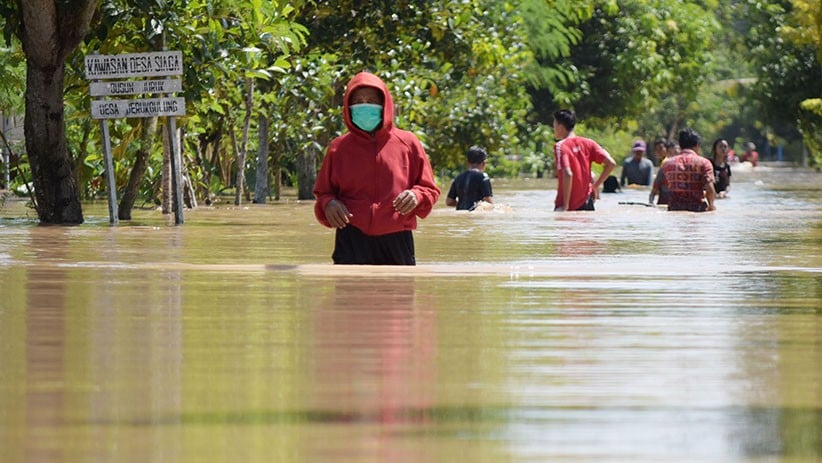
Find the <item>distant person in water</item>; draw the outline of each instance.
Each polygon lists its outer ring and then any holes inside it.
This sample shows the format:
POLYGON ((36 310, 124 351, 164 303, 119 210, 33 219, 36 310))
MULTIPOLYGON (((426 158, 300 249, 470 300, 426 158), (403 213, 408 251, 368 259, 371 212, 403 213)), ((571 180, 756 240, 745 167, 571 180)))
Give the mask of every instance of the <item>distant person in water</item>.
POLYGON ((554 148, 558 181, 558 189, 555 201, 555 211, 565 211, 594 210, 594 204, 599 188, 612 172, 616 164, 610 154, 596 142, 590 139, 577 136, 574 132, 576 121, 575 113, 567 108, 554 112, 553 130, 556 141, 554 148), (604 165, 602 172, 593 180, 591 169, 591 163, 599 163, 604 165))
POLYGON ((720 138, 713 143, 712 150, 712 162, 714 171, 715 183, 714 185, 717 198, 724 198, 729 194, 731 185, 731 168, 728 160, 729 144, 726 139, 720 138))
POLYGON ((632 156, 625 159, 622 166, 622 171, 620 179, 620 185, 624 187, 632 185, 649 186, 652 184, 653 176, 653 163, 645 157, 646 145, 643 140, 637 140, 632 147, 632 156))
POLYGON ((681 149, 680 144, 675 141, 668 141, 665 146, 666 148, 666 158, 678 155, 681 149))
POLYGON ((493 203, 493 195, 490 177, 485 173, 488 155, 484 148, 477 146, 472 146, 466 153, 468 169, 459 174, 452 183, 446 198, 446 205, 452 207, 456 206, 456 210, 474 210, 480 202, 493 203))
MULTIPOLYGON (((661 168, 657 172, 655 179, 652 185, 652 190, 649 196, 649 203, 653 205, 655 197, 658 205, 667 205, 670 192, 661 168)), ((680 151, 679 143, 672 141, 664 142, 664 154, 661 159, 660 166, 664 165, 671 157, 677 155, 680 151)))
POLYGON ((758 166, 759 158, 759 154, 756 150, 756 145, 752 142, 748 142, 746 145, 746 151, 739 156, 740 162, 749 162, 754 167, 758 166))
POLYGON ((668 207, 668 211, 681 211, 702 212, 715 210, 714 168, 711 162, 698 154, 701 142, 701 138, 695 130, 687 128, 679 132, 680 153, 668 159, 661 169, 670 192, 668 207))
POLYGON ((655 166, 660 166, 666 157, 667 154, 665 144, 666 146, 666 142, 663 138, 658 138, 653 145, 652 160, 655 166))
POLYGON ((619 181, 614 175, 609 175, 603 184, 602 193, 616 193, 622 191, 620 186, 619 181))
POLYGON ((417 218, 424 218, 429 215, 440 195, 429 160, 420 141, 414 134, 394 126, 394 103, 386 84, 374 74, 360 71, 347 85, 343 99, 342 116, 348 132, 332 140, 328 147, 313 190, 316 199, 314 210, 317 220, 323 225, 336 229, 334 250, 332 256, 334 264, 366 264, 415 265, 414 241, 412 232, 417 226, 417 218))

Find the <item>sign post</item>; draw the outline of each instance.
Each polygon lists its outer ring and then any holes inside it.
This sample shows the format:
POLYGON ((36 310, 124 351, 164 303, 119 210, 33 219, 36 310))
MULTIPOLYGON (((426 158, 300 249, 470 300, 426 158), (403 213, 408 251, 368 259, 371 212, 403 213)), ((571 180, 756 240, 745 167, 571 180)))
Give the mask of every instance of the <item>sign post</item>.
POLYGON ((100 120, 100 126, 103 139, 103 146, 108 196, 108 203, 110 219, 110 224, 117 224, 119 220, 119 216, 116 189, 116 182, 114 172, 113 160, 108 123, 107 120, 100 120))
POLYGON ((171 156, 172 182, 175 216, 175 224, 183 224, 183 214, 181 162, 180 146, 177 138, 175 116, 186 115, 185 98, 166 96, 182 91, 181 79, 169 79, 164 77, 182 75, 183 70, 182 51, 163 51, 159 52, 134 53, 115 55, 92 54, 85 57, 86 78, 90 81, 90 93, 91 97, 128 96, 147 94, 160 95, 159 97, 123 99, 92 99, 90 111, 92 118, 100 120, 101 131, 103 135, 103 148, 107 174, 110 223, 115 225, 118 221, 118 215, 113 163, 108 126, 108 119, 138 117, 168 117, 168 126, 171 143, 171 156), (143 80, 122 80, 122 79, 143 78, 143 80))

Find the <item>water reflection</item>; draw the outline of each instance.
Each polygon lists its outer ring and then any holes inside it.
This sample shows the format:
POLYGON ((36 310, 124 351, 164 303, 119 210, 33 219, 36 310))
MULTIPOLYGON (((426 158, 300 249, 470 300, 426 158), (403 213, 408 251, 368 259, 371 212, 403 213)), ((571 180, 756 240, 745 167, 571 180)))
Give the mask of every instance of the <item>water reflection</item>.
MULTIPOLYGON (((26 389, 24 407, 27 426, 31 429, 45 431, 45 435, 36 437, 26 434, 24 438, 25 461, 62 461, 64 448, 59 447, 41 446, 38 441, 43 438, 54 438, 48 433, 65 420, 63 386, 65 378, 66 332, 65 300, 66 296, 65 271, 61 269, 32 267, 27 272, 27 296, 25 330, 27 334, 25 341, 25 382, 34 386, 26 389)), ((30 248, 35 254, 35 259, 58 260, 64 258, 66 237, 63 230, 38 229, 31 234, 30 248)))
MULTIPOLYGON (((334 423, 344 422, 368 429, 349 444, 346 453, 350 461, 395 461, 399 462, 430 461, 425 447, 408 447, 394 442, 393 430, 410 425, 425 425, 430 419, 430 410, 436 403, 436 340, 434 303, 429 296, 416 294, 414 277, 369 279, 344 277, 334 280, 313 296, 312 324, 314 344, 309 348, 311 375, 307 390, 307 404, 310 410, 325 410, 334 423)), ((306 461, 328 461, 337 459, 339 449, 314 442, 312 436, 306 435, 306 448, 314 449, 306 461)))
POLYGON ((818 175, 761 171, 735 177, 733 197, 719 202, 715 214, 679 214, 618 203, 647 199, 647 190, 604 197, 594 214, 555 214, 545 208, 554 194, 545 184, 495 184, 497 199, 508 208, 484 213, 459 213, 439 206, 417 231, 417 268, 336 267, 329 264, 333 233, 315 224, 310 201, 248 208, 204 208, 188 215, 184 227, 171 227, 152 211, 142 211, 137 224, 109 228, 104 207, 81 227, 44 227, 0 215, 0 458, 1 462, 190 461, 304 462, 535 461, 781 461, 799 463, 818 461, 822 453, 819 334, 822 323, 822 183, 818 175))

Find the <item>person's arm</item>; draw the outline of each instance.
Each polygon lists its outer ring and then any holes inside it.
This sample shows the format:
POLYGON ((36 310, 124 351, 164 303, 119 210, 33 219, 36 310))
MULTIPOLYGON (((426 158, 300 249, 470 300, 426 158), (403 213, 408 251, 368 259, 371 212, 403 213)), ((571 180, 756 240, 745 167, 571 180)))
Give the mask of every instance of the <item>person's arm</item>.
POLYGON ((660 167, 657 173, 657 175, 652 185, 651 191, 650 193, 648 203, 653 204, 656 196, 659 192, 664 179, 662 168, 660 167))
POLYGON ((717 209, 714 204, 716 195, 714 186, 713 182, 706 183, 705 192, 705 197, 708 204, 708 211, 713 211, 717 209))
POLYGON ((651 185, 653 182, 653 163, 649 161, 648 166, 648 172, 646 180, 645 185, 651 185))
MULTIPOLYGON (((457 197, 458 199, 457 186, 457 180, 455 179, 451 184, 445 201, 446 205, 450 207, 456 207, 458 204, 457 197)), ((459 179, 459 176, 456 178, 459 179)))
POLYGON ((401 192, 395 198, 392 203, 394 207, 400 214, 405 215, 413 212, 417 217, 424 218, 428 216, 439 197, 441 192, 434 179, 433 171, 427 155, 419 139, 413 136, 413 139, 409 140, 416 158, 418 175, 415 178, 411 179, 412 187, 401 192))
POLYGON ((324 209, 326 219, 330 226, 336 228, 343 228, 349 224, 352 215, 341 201, 333 199, 327 203, 324 209))
POLYGON ((627 175, 625 163, 623 163, 620 178, 620 186, 625 187, 626 185, 626 181, 627 175))
POLYGON ((491 182, 490 178, 484 173, 483 185, 482 183, 483 189, 483 201, 489 203, 493 203, 493 196, 491 182))
POLYGON ((562 172, 563 180, 562 185, 562 189, 561 193, 563 201, 563 207, 558 211, 565 211, 569 210, 572 187, 573 176, 573 172, 570 167, 566 167, 562 172))
POLYGON ((709 162, 705 165, 704 184, 703 182, 705 198, 708 204, 707 211, 714 211, 715 207, 714 203, 716 198, 715 181, 713 165, 709 162))
POLYGON ((616 164, 615 160, 606 152, 604 154, 603 166, 603 170, 597 179, 594 183, 593 188, 597 192, 601 186, 615 168, 616 164))
POLYGON ((320 169, 313 189, 313 193, 316 199, 314 207, 315 216, 318 221, 325 226, 333 228, 342 228, 349 224, 349 220, 352 215, 341 201, 337 199, 337 188, 331 180, 333 167, 334 153, 333 142, 331 147, 327 152, 320 169))

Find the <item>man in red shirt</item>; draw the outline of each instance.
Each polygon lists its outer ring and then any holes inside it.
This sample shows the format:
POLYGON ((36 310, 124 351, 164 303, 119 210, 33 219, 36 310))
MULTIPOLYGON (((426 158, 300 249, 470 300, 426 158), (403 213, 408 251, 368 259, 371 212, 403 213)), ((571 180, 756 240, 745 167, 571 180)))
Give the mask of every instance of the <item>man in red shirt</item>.
POLYGON ((413 133, 397 128, 393 125, 394 110, 393 99, 384 82, 374 74, 361 71, 347 85, 343 101, 343 119, 349 132, 331 141, 313 189, 315 197, 315 216, 321 224, 337 229, 332 257, 334 264, 415 265, 415 255, 412 231, 417 227, 417 217, 424 218, 429 215, 440 194, 440 190, 435 182, 431 165, 420 141, 413 133))
POLYGON ((715 196, 714 181, 714 171, 711 161, 697 154, 700 147, 701 137, 695 130, 687 128, 679 132, 680 153, 668 158, 661 168, 665 182, 669 189, 669 196, 668 211, 683 211, 702 212, 715 210, 714 202, 715 196))
POLYGON ((555 211, 594 210, 595 194, 614 168, 616 163, 609 153, 593 140, 575 135, 574 130, 576 119, 575 113, 567 108, 554 113, 553 130, 557 141, 554 147, 558 180, 558 188, 555 204, 555 211), (593 162, 604 164, 604 169, 592 184, 591 166, 593 162))

